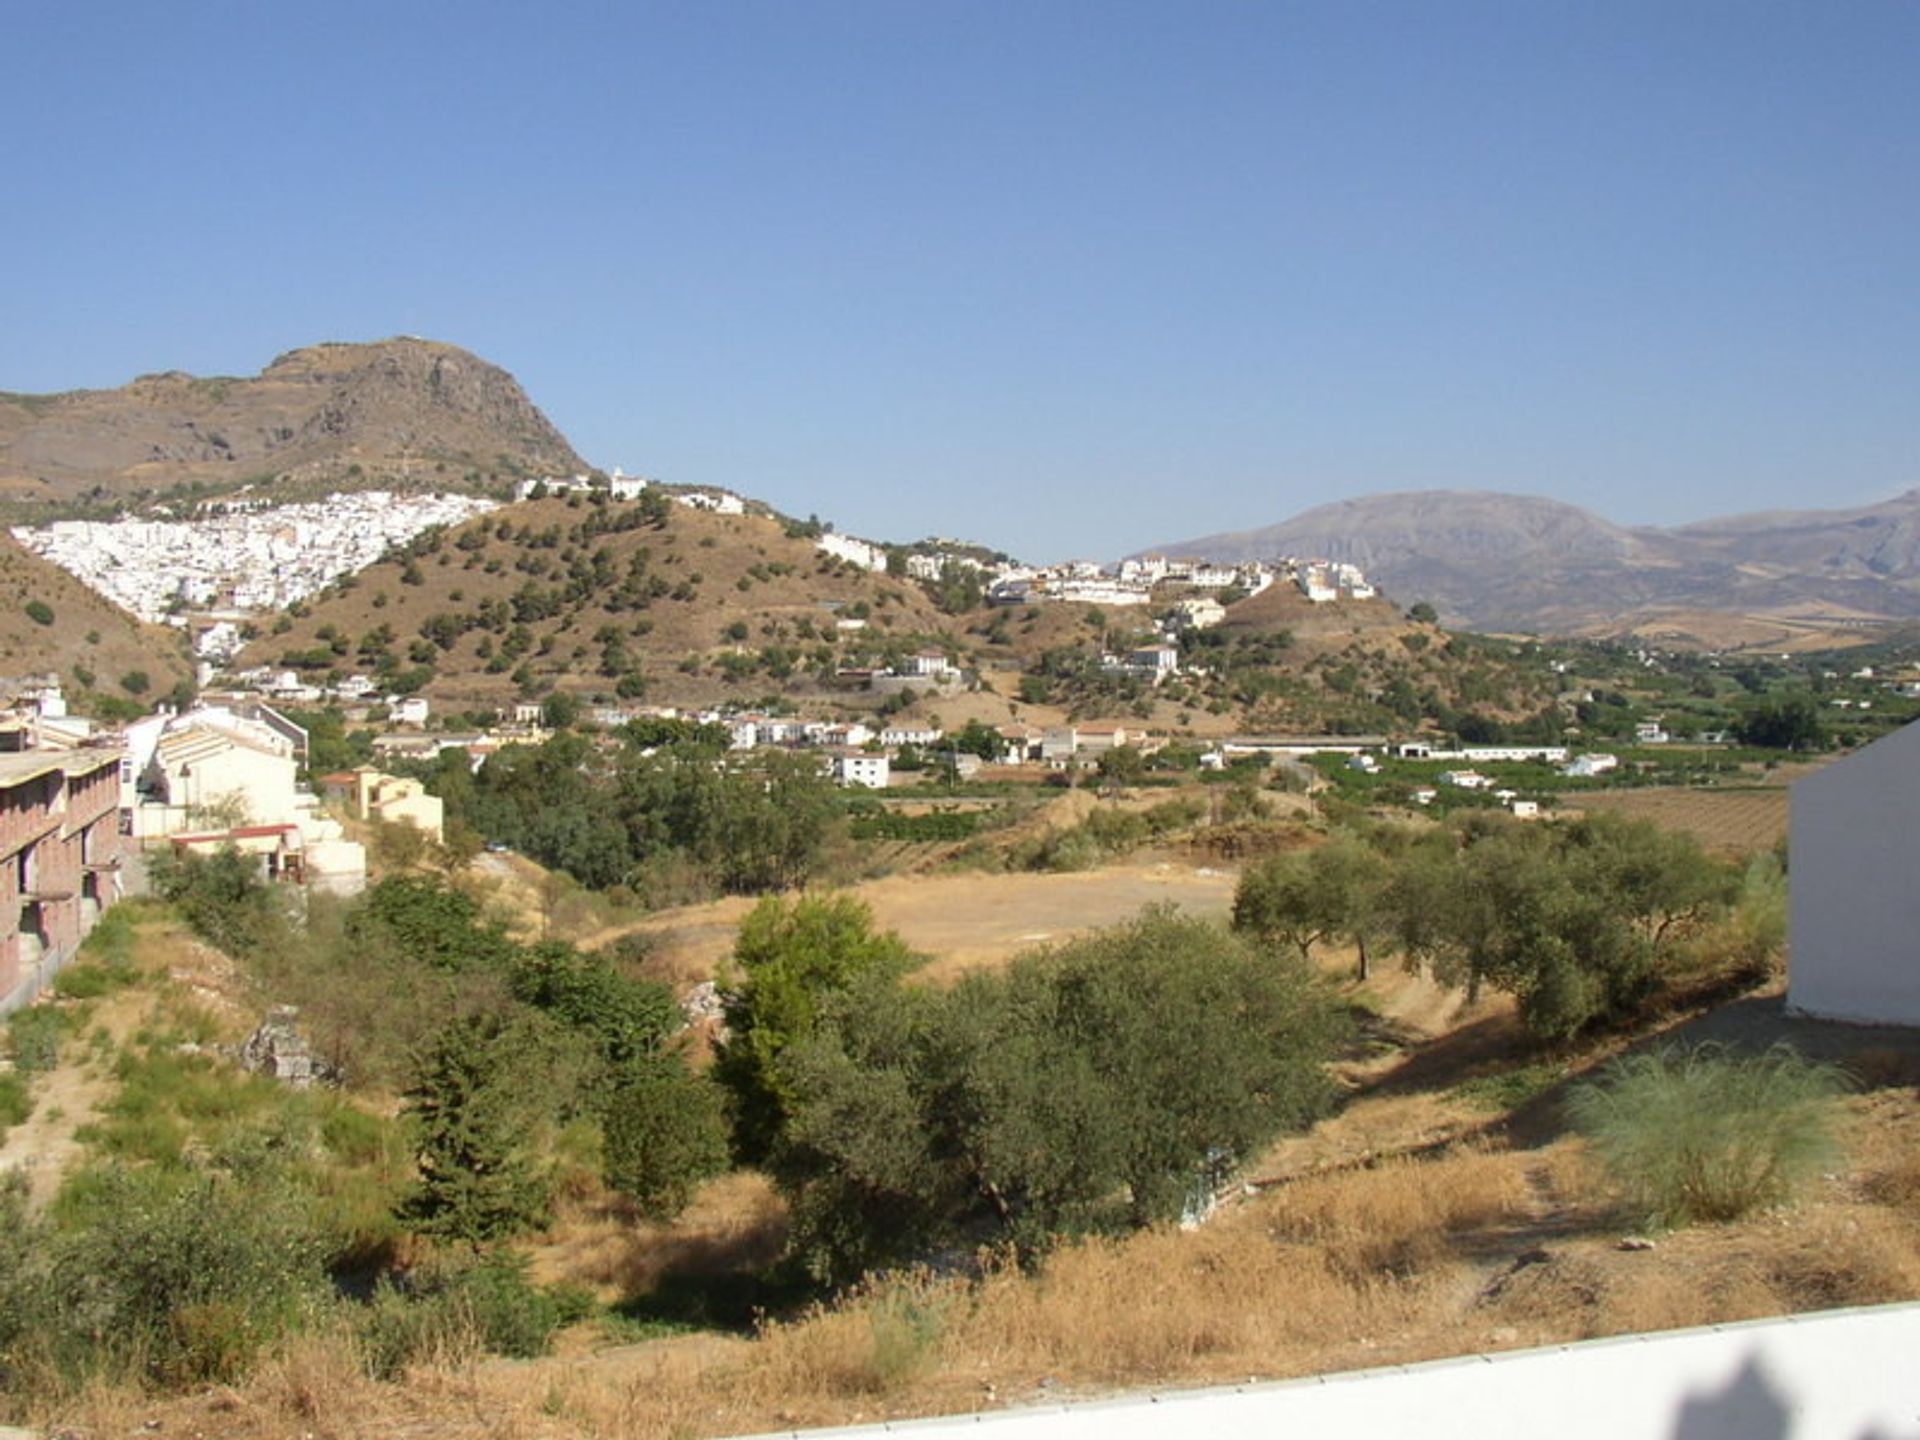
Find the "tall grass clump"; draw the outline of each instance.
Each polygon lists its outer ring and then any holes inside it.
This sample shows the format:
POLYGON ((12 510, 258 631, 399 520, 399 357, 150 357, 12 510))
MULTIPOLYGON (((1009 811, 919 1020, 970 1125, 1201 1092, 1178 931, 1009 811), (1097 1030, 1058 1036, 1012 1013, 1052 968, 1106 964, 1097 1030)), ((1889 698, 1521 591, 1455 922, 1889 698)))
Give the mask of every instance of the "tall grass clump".
POLYGON ((1778 1045, 1758 1057, 1738 1058, 1715 1044, 1687 1050, 1670 1049, 1614 1061, 1597 1082, 1576 1089, 1568 1099, 1569 1116, 1648 1222, 1663 1226, 1725 1221, 1786 1200, 1829 1161, 1835 1150, 1833 1100, 1846 1088, 1843 1074, 1833 1067, 1805 1060, 1790 1048, 1778 1045))
POLYGON ((63 1008, 47 1005, 38 1005, 16 1012, 7 1024, 5 1049, 16 1071, 26 1073, 50 1071, 58 1064, 62 1042, 74 1023, 72 1014, 63 1008))
POLYGON ((23 1122, 32 1114, 33 1104, 26 1078, 15 1072, 0 1073, 0 1138, 12 1126, 23 1122))
POLYGON ((54 992, 62 998, 73 1000, 93 999, 134 983, 140 978, 134 959, 136 924, 133 907, 123 903, 109 908, 98 920, 81 944, 78 959, 63 970, 54 980, 54 992))

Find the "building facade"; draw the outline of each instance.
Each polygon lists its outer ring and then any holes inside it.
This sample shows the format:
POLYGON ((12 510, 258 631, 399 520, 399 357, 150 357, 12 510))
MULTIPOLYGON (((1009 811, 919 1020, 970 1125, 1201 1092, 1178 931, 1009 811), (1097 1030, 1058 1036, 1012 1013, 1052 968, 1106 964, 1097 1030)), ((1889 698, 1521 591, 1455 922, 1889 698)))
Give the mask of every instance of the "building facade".
POLYGON ((31 1000, 71 957, 101 912, 120 897, 119 751, 80 750, 63 752, 37 751, 0 755, 0 1014, 31 1000))

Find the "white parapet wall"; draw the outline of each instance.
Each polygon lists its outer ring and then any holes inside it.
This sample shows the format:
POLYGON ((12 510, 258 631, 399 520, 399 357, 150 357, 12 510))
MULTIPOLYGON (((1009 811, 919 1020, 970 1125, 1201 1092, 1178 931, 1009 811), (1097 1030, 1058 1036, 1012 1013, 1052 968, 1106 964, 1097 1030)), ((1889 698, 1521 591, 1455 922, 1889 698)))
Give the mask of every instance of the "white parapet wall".
POLYGON ((1371 1440, 1405 1436, 1425 1440, 1915 1440, 1920 1430, 1920 1305, 1902 1304, 1612 1339, 1261 1385, 1164 1394, 824 1431, 779 1433, 825 1437, 907 1433, 921 1440, 966 1434, 982 1440, 1150 1440, 1191 1435, 1213 1440, 1371 1440))

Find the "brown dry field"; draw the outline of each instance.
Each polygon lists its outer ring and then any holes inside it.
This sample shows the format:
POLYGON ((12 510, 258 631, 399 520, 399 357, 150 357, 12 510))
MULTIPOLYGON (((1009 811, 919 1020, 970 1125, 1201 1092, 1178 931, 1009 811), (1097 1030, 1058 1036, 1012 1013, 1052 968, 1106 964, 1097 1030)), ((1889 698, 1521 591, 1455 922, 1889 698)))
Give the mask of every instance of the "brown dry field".
POLYGON ((1895 625, 1887 617, 1843 609, 1809 614, 1791 608, 1774 611, 1739 612, 1705 609, 1658 609, 1625 617, 1613 616, 1577 628, 1576 634, 1611 640, 1625 635, 1673 648, 1739 652, 1750 651, 1787 654, 1855 647, 1878 640, 1895 625))
POLYGON ((1610 812, 1651 822, 1690 835, 1715 854, 1743 855, 1770 848, 1786 839, 1788 824, 1788 791, 1785 785, 1747 790, 1723 790, 1671 787, 1589 792, 1568 798, 1563 802, 1569 809, 1610 812))
MULTIPOLYGON (((1172 903, 1191 913, 1218 917, 1230 911, 1237 875, 1230 869, 1151 859, 1092 872, 1057 874, 966 874, 894 876, 850 886, 844 890, 870 907, 878 928, 896 931, 911 948, 935 958, 920 974, 938 983, 977 967, 1002 963, 1020 951, 1055 942, 1132 917, 1146 904, 1172 903)), ((583 936, 580 944, 601 946, 623 934, 647 934, 658 942, 649 968, 682 984, 718 975, 731 952, 738 923, 756 902, 740 897, 663 911, 639 921, 583 936)))

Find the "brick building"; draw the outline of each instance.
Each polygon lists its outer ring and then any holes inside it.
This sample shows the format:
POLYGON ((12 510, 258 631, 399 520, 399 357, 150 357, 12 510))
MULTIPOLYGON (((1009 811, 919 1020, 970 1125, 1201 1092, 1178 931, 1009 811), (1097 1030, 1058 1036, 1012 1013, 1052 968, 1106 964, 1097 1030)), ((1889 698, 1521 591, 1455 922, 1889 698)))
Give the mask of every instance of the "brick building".
POLYGON ((120 834, 119 830, 120 754, 115 749, 0 753, 0 1014, 29 1001, 71 956, 100 913, 119 897, 120 834))

